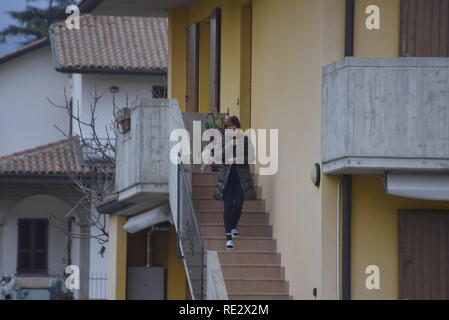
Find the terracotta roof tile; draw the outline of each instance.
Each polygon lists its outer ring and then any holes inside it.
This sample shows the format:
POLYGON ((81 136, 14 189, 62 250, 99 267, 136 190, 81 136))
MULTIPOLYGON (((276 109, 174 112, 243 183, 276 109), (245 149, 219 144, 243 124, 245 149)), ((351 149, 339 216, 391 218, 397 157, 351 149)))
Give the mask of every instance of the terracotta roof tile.
POLYGON ((5 175, 55 175, 66 174, 69 172, 76 174, 85 174, 89 172, 89 167, 80 164, 80 151, 78 139, 73 138, 69 138, 63 140, 15 153, 5 156, 0 157, 0 174, 5 175))
POLYGON ((139 17, 95 16, 87 14, 80 17, 80 30, 74 29, 70 30, 65 27, 65 22, 54 23, 50 29, 51 43, 55 57, 56 69, 63 72, 100 72, 143 73, 166 72, 168 57, 168 19, 164 17, 139 17))

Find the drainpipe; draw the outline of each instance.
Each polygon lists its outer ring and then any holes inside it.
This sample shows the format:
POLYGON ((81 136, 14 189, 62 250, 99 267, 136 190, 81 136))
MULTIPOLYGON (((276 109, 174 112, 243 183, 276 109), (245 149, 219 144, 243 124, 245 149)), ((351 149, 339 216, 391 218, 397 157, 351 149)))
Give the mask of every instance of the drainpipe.
POLYGON ((352 179, 352 175, 344 175, 342 183, 343 184, 342 191, 343 218, 342 225, 343 231, 342 240, 343 244, 342 253, 342 300, 351 300, 351 207, 352 179))
POLYGON ((354 24, 355 16, 355 0, 346 0, 346 4, 345 35, 345 57, 350 57, 354 56, 354 30, 355 22, 354 24))
POLYGON ((152 227, 151 227, 147 230, 146 235, 146 242, 147 240, 146 247, 147 245, 146 252, 146 267, 148 268, 150 267, 152 262, 151 261, 151 237, 152 227))
POLYGON ((70 217, 68 221, 68 230, 69 234, 66 245, 67 259, 67 265, 72 265, 72 226, 75 219, 74 217, 70 217))
MULTIPOLYGON (((343 210, 342 228, 342 300, 351 300, 351 205, 352 179, 351 175, 344 175, 342 179, 342 212, 343 210)), ((354 41, 355 19, 355 0, 346 0, 345 34, 345 57, 350 57, 354 56, 354 41)))

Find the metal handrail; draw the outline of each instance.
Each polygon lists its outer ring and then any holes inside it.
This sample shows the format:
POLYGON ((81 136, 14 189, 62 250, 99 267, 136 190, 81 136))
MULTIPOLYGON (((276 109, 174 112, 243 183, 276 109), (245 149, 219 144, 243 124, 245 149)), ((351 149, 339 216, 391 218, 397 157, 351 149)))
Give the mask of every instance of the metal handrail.
POLYGON ((178 226, 177 230, 178 242, 181 253, 186 269, 192 299, 197 300, 204 300, 205 272, 205 261, 204 244, 197 218, 197 214, 193 204, 191 187, 187 178, 187 174, 189 171, 180 160, 177 166, 177 222, 178 226))

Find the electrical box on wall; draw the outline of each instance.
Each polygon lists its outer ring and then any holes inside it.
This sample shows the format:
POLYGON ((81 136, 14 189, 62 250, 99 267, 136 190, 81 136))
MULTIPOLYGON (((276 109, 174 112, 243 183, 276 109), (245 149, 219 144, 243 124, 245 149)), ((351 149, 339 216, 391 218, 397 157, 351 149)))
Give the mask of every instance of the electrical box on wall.
POLYGON ((128 267, 127 272, 127 300, 164 300, 166 296, 165 279, 165 267, 161 267, 128 267))

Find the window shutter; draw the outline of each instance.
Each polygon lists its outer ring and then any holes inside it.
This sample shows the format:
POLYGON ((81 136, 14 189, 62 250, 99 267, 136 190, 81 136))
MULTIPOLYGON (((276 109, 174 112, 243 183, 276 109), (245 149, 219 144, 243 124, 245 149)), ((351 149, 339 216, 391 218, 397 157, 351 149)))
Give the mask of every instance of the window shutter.
POLYGON ((18 224, 18 253, 17 270, 19 274, 28 273, 46 273, 48 265, 47 261, 48 259, 48 219, 19 219, 18 224))
POLYGON ((191 24, 187 29, 187 85, 186 106, 187 112, 198 112, 199 108, 198 105, 199 83, 199 24, 191 24))

